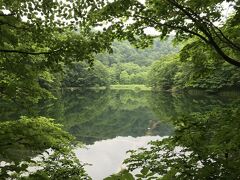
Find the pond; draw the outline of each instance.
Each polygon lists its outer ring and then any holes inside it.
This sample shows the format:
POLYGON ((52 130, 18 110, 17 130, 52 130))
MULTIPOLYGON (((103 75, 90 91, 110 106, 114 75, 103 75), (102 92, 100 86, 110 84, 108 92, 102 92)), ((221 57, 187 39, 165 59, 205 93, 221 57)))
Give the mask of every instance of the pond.
POLYGON ((77 149, 75 151, 77 155, 82 162, 92 164, 86 167, 86 170, 92 178, 98 180, 117 172, 123 168, 122 163, 127 156, 126 151, 144 146, 150 141, 160 139, 163 137, 174 135, 174 127, 172 121, 176 118, 183 115, 188 115, 194 112, 198 112, 202 113, 210 110, 216 107, 225 107, 240 97, 238 93, 224 93, 217 95, 213 95, 195 91, 187 94, 183 93, 175 93, 142 91, 120 90, 105 90, 97 91, 89 90, 85 91, 75 90, 65 90, 60 96, 58 100, 43 103, 42 105, 31 109, 17 112, 10 110, 7 106, 2 104, 1 118, 6 120, 16 118, 21 115, 31 114, 44 116, 54 118, 58 123, 62 124, 64 129, 86 145, 85 148, 77 149))

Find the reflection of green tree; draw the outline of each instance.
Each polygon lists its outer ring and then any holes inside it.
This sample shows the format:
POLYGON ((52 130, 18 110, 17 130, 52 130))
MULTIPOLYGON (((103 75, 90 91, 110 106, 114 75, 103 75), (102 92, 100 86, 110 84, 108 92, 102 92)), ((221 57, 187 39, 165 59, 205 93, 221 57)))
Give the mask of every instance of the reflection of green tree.
MULTIPOLYGON (((0 100, 0 121, 15 121, 19 119, 19 117, 24 116, 33 117, 42 116, 51 118, 58 119, 63 116, 62 115, 64 110, 64 108, 59 100, 55 99, 50 99, 39 102, 38 104, 36 104, 27 107, 23 106, 20 104, 16 104, 8 101, 0 100)), ((61 97, 61 92, 59 89, 56 93, 55 91, 55 96, 59 98, 61 97)))
POLYGON ((171 122, 171 118, 176 118, 182 115, 188 115, 193 112, 205 112, 210 110, 216 107, 225 107, 225 105, 229 105, 232 101, 238 97, 240 97, 236 94, 232 94, 228 97, 226 93, 225 96, 215 95, 208 94, 201 91, 196 91, 191 94, 185 93, 173 94, 166 92, 154 92, 150 95, 148 96, 148 100, 151 108, 155 113, 162 121, 166 121, 171 122))
POLYGON ((175 109, 174 106, 174 97, 170 94, 172 93, 164 92, 152 92, 148 97, 148 101, 151 108, 155 113, 160 120, 162 121, 169 122, 169 121, 172 117, 176 115, 175 109))
MULTIPOLYGON (((145 135, 167 135, 171 132, 171 128, 165 123, 161 123, 149 109, 147 98, 150 92, 120 91, 98 91, 98 92, 91 90, 65 90, 59 99, 54 101, 45 102, 36 107, 32 107, 31 115, 39 115, 56 119, 58 123, 63 124, 65 130, 66 130, 83 142, 91 143, 97 140, 112 138, 119 136, 128 136, 130 135, 135 137, 145 135)), ((19 115, 26 115, 28 112, 21 111, 19 115)), ((18 115, 16 115, 15 120, 18 115)))
POLYGON ((213 109, 216 107, 225 107, 225 106, 230 104, 237 98, 239 98, 239 96, 223 96, 211 94, 209 94, 202 92, 201 92, 198 91, 193 94, 189 95, 190 94, 183 94, 176 96, 174 96, 174 104, 175 110, 178 116, 183 114, 187 115, 193 112, 205 112, 213 109))
POLYGON ((160 141, 156 141, 151 143, 150 149, 143 149, 135 151, 131 151, 131 155, 129 159, 125 160, 129 170, 131 171, 140 167, 141 171, 137 176, 139 177, 146 178, 163 176, 162 179, 233 179, 240 179, 240 140, 240 118, 239 100, 234 103, 227 105, 224 107, 219 106, 210 111, 200 112, 178 118, 175 119, 174 123, 176 128, 174 136, 160 141))
POLYGON ((89 91, 81 91, 65 92, 61 100, 61 103, 64 108, 63 116, 59 118, 59 122, 64 125, 64 128, 68 129, 77 124, 81 121, 81 122, 85 122, 89 119, 91 119, 102 113, 102 111, 104 111, 105 106, 108 101, 108 98, 105 91, 98 91, 100 92, 93 91, 87 90, 89 91))
POLYGON ((148 93, 149 92, 138 91, 140 92, 130 90, 126 90, 124 91, 120 90, 118 91, 111 91, 111 100, 109 103, 110 107, 111 105, 112 110, 122 109, 125 110, 132 110, 140 108, 144 108, 148 107, 146 96, 148 93))
POLYGON ((66 93, 65 94, 61 101, 62 105, 64 108, 63 116, 61 117, 59 122, 64 125, 64 128, 80 140, 84 142, 91 143, 97 140, 112 138, 118 136, 141 136, 145 134, 154 135, 158 134, 162 135, 166 135, 171 132, 170 127, 165 124, 160 122, 152 127, 153 121, 158 121, 155 117, 153 113, 149 111, 146 96, 146 92, 122 91, 101 91, 97 92, 91 91, 84 92, 74 91, 76 92, 66 93))
MULTIPOLYGON (((210 95, 204 94, 197 92, 190 94, 173 94, 165 92, 145 92, 141 91, 137 92, 133 91, 108 91, 78 90, 72 91, 66 89, 58 100, 47 102, 35 108, 38 111, 30 111, 37 115, 41 115, 47 117, 51 117, 55 119, 60 123, 64 125, 64 129, 66 130, 78 138, 78 140, 89 143, 99 140, 116 137, 117 135, 126 136, 159 135, 169 135, 172 129, 166 124, 173 121, 170 120, 178 117, 183 114, 187 115, 193 112, 204 112, 212 109, 217 106, 223 107, 228 104, 237 97, 232 95, 225 98, 224 96, 210 95)), ((14 114, 8 114, 9 118, 14 114)), ((4 109, 8 109, 6 105, 4 109)))

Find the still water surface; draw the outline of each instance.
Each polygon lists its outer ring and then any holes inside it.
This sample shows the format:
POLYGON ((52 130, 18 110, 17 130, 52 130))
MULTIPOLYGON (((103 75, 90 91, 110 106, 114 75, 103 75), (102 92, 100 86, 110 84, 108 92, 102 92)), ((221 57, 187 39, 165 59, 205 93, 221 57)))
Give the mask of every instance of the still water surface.
POLYGON ((117 172, 123 168, 122 163, 127 156, 126 151, 132 149, 136 149, 139 147, 146 146, 148 141, 159 139, 165 136, 170 136, 175 132, 172 123, 173 119, 182 115, 187 115, 193 112, 203 112, 208 111, 216 107, 223 107, 229 104, 234 100, 239 97, 239 94, 233 93, 227 93, 219 95, 211 95, 200 92, 194 92, 190 94, 175 94, 160 92, 156 93, 150 92, 139 92, 122 90, 118 91, 77 91, 68 91, 64 92, 59 100, 53 102, 49 102, 29 112, 12 113, 5 111, 1 112, 2 119, 10 119, 15 116, 23 115, 30 113, 50 117, 56 119, 58 123, 63 124, 64 129, 69 132, 80 141, 86 144, 86 149, 76 149, 76 153, 82 162, 89 163, 93 165, 85 167, 87 171, 92 178, 98 180, 117 172))
POLYGON ((160 120, 156 114, 151 108, 148 100, 150 93, 148 92, 120 91, 110 91, 106 92, 102 91, 100 92, 86 92, 83 94, 71 94, 65 96, 62 102, 67 108, 61 117, 58 118, 65 128, 79 140, 86 144, 86 149, 77 149, 76 154, 82 162, 91 164, 91 166, 86 166, 85 168, 89 175, 94 179, 99 180, 112 174, 118 172, 123 168, 122 163, 127 156, 125 152, 131 149, 136 149, 140 147, 146 146, 149 141, 159 139, 163 136, 169 136, 173 131, 172 126, 168 123, 160 120))

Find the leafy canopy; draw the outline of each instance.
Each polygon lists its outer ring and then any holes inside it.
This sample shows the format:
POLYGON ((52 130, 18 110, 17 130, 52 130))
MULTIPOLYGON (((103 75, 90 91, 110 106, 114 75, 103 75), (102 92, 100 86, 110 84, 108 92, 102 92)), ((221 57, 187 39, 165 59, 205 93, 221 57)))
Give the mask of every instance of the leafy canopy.
POLYGON ((104 25, 107 26, 104 30, 105 33, 113 34, 116 38, 123 39, 127 39, 132 42, 143 47, 145 47, 152 37, 146 35, 145 28, 152 27, 160 33, 155 35, 163 39, 164 39, 174 32, 175 34, 176 40, 180 41, 185 40, 194 36, 200 38, 203 42, 216 51, 220 58, 236 66, 240 66, 240 61, 235 56, 226 51, 226 47, 231 49, 234 54, 238 54, 240 50, 239 40, 238 42, 239 36, 239 1, 233 0, 229 0, 224 4, 225 0, 218 0, 214 1, 208 0, 179 0, 181 1, 173 0, 147 0, 144 4, 136 0, 117 0, 110 3, 106 1, 100 1, 104 4, 101 6, 96 6, 88 15, 90 24, 94 26, 104 25), (228 17, 228 21, 223 21, 225 14, 222 13, 225 8, 232 8, 233 12, 231 17, 228 17), (234 29, 234 34, 238 34, 238 39, 231 38, 231 34, 234 29))
POLYGON ((92 64, 94 58, 94 54, 110 48, 111 37, 92 31, 84 25, 83 17, 86 12, 84 9, 91 6, 91 2, 74 1, 70 2, 41 0, 4 0, 0 2, 0 31, 1 35, 0 42, 0 97, 25 106, 30 103, 36 103, 42 98, 51 97, 49 91, 38 82, 43 81, 50 83, 55 79, 54 74, 62 70, 64 66, 70 64, 75 61, 86 61, 92 64))

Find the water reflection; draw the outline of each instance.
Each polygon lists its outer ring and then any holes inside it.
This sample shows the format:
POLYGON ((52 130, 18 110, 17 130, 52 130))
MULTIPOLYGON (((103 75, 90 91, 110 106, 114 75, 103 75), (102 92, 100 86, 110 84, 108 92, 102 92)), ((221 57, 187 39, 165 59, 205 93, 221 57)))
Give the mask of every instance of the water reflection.
POLYGON ((117 137, 113 139, 98 141, 91 145, 86 146, 86 149, 78 149, 75 151, 78 158, 83 162, 93 164, 90 166, 86 166, 85 169, 90 176, 95 180, 101 180, 110 175, 119 171, 125 167, 122 164, 123 160, 127 157, 126 152, 127 151, 131 149, 135 149, 146 146, 149 141, 162 139, 162 137, 158 136, 152 136, 136 137, 136 138, 128 136, 129 137, 117 137))
POLYGON ((147 135, 158 135, 163 136, 171 134, 173 130, 172 126, 168 123, 161 121, 152 110, 148 102, 149 100, 150 92, 119 91, 101 91, 97 92, 91 91, 75 91, 71 92, 67 91, 53 106, 48 105, 49 109, 44 109, 39 113, 48 117, 52 117, 62 124, 65 130, 69 132, 77 138, 77 140, 81 141, 87 144, 91 144, 98 140, 111 139, 120 136, 130 136, 137 137, 147 135), (56 107, 58 108, 51 108, 56 107))
MULTIPOLYGON (((166 123, 162 123, 148 106, 146 93, 140 92, 136 93, 129 91, 119 92, 113 91, 108 93, 104 96, 92 97, 85 98, 75 103, 73 108, 68 107, 67 112, 61 122, 68 131, 80 140, 88 144, 93 142, 97 140, 109 139, 118 136, 131 136, 135 137, 147 135, 169 135, 173 129, 166 123), (85 106, 82 109, 82 104, 83 100, 85 102, 85 106)), ((75 94, 77 100, 78 98, 79 94, 75 94)))
POLYGON ((129 159, 125 161, 130 171, 137 169, 142 169, 141 173, 137 175, 143 178, 163 177, 163 179, 200 179, 198 180, 207 179, 240 179, 240 122, 240 111, 239 107, 240 101, 236 100, 224 107, 216 107, 205 112, 198 113, 194 113, 174 119, 175 131, 174 136, 165 139, 161 141, 152 142, 151 148, 134 151, 129 159), (181 147, 181 151, 175 151, 176 147, 181 147), (160 154, 159 152, 165 152, 160 154))
POLYGON ((44 102, 40 105, 27 110, 28 109, 17 109, 16 106, 7 104, 3 102, 0 103, 0 120, 9 120, 18 119, 20 115, 40 116, 39 115, 56 119, 56 122, 63 124, 64 129, 72 134, 79 140, 87 144, 91 144, 98 140, 111 139, 120 136, 130 136, 137 137, 147 135, 158 135, 163 136, 172 134, 173 130, 172 125, 172 120, 182 115, 187 115, 193 112, 204 112, 212 109, 216 107, 224 107, 239 97, 239 94, 210 95, 199 92, 195 92, 191 94, 175 94, 160 92, 155 93, 151 92, 117 91, 79 91, 81 90, 69 91, 65 90, 61 96, 55 101, 44 102))
MULTIPOLYGON (((136 147, 139 145, 145 145, 147 141, 156 136, 165 136, 174 135, 173 130, 173 126, 177 127, 191 123, 198 118, 193 118, 187 122, 176 123, 176 120, 183 115, 186 117, 193 113, 200 113, 200 117, 208 112, 218 108, 220 113, 226 106, 231 108, 231 104, 239 99, 239 94, 231 94, 211 95, 203 93, 195 92, 191 94, 175 94, 160 92, 156 93, 150 92, 118 91, 83 91, 77 90, 75 91, 66 91, 55 101, 44 102, 40 105, 26 109, 18 109, 18 107, 2 102, 0 104, 0 116, 1 122, 18 119, 20 115, 39 116, 39 115, 56 119, 58 123, 62 124, 64 129, 72 134, 78 140, 88 144, 89 150, 81 150, 79 156, 82 161, 94 164, 86 170, 95 177, 101 177, 116 172, 121 166, 122 161, 125 156, 125 151, 136 147), (101 170, 102 175, 97 169, 92 167, 100 166, 106 170, 101 170), (92 173, 96 170, 96 174, 92 173)), ((219 130, 222 138, 227 137, 226 143, 230 141, 231 149, 234 145, 234 153, 227 155, 230 163, 234 157, 238 157, 237 150, 239 150, 238 138, 239 130, 233 127, 239 127, 238 116, 235 117, 235 124, 228 120, 224 120, 231 116, 227 114, 226 116, 218 115, 222 117, 221 121, 215 120, 214 123, 195 127, 189 126, 190 130, 185 131, 183 142, 190 140, 196 145, 196 149, 200 149, 198 144, 201 142, 201 147, 207 146, 211 137, 207 135, 204 141, 201 139, 194 139, 193 135, 197 135, 197 137, 204 137, 207 128, 211 127, 211 135, 216 133, 216 126, 220 121, 219 130), (225 131, 226 126, 225 122, 228 122, 227 130, 225 131), (230 133, 233 128, 235 133, 230 133)), ((217 147, 222 142, 220 137, 216 139, 220 141, 212 143, 210 147, 217 147)), ((9 138, 6 133, 2 133, 0 139, 13 141, 9 138)), ((17 129, 10 134, 13 138, 21 132, 17 129)), ((9 152, 17 152, 14 148, 17 146, 11 146, 9 152)), ((212 152, 204 150, 206 157, 212 152)), ((236 112, 240 103, 235 103, 236 112)), ((29 146, 22 145, 26 150, 29 146)), ((12 156, 19 156, 16 153, 12 156)), ((3 156, 1 150, 0 157, 3 156)), ((0 148, 4 149, 3 144, 0 148)), ((5 124, 1 123, 0 127, 5 124)), ((13 143, 9 142, 10 146, 13 143)))

